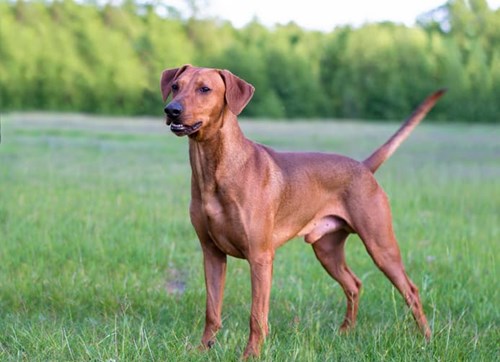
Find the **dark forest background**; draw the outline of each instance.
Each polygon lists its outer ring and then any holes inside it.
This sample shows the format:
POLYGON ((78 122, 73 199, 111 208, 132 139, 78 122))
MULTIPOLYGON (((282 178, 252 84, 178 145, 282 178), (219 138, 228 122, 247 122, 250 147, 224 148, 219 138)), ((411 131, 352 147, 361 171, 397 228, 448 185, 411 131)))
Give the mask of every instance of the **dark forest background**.
POLYGON ((160 114, 163 109, 158 80, 163 69, 180 66, 185 63, 228 69, 255 85, 257 93, 243 115, 250 117, 285 118, 322 118, 401 119, 430 92, 445 86, 450 90, 433 113, 432 118, 437 120, 498 123, 500 111, 500 10, 491 10, 485 0, 452 0, 420 16, 413 28, 388 22, 366 24, 360 27, 338 27, 329 32, 307 31, 292 23, 269 28, 262 25, 257 19, 240 29, 228 22, 215 18, 202 18, 197 11, 197 1, 190 0, 191 14, 183 14, 163 2, 126 0, 117 5, 96 1, 10 1, 0 0, 0 104, 2 111, 27 110, 47 110, 125 115, 160 114))

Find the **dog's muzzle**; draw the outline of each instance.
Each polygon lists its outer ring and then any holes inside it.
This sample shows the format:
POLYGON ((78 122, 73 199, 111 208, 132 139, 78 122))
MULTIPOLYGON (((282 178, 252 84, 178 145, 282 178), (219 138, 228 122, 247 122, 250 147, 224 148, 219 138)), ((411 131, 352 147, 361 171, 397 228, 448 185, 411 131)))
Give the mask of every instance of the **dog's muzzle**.
POLYGON ((192 125, 188 125, 184 124, 182 118, 183 112, 183 108, 181 104, 176 101, 171 101, 164 109, 167 117, 166 120, 166 124, 170 126, 171 131, 178 136, 183 136, 190 135, 194 133, 200 129, 202 122, 198 122, 192 125))

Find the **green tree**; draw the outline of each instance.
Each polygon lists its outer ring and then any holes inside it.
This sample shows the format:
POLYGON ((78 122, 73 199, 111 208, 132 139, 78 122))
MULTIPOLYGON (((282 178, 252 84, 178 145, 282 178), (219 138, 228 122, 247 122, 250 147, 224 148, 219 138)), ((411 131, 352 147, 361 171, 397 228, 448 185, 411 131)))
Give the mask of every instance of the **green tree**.
POLYGON ((433 118, 458 120, 498 122, 499 105, 500 11, 492 11, 485 0, 452 0, 419 18, 419 26, 410 28, 390 23, 368 24, 357 28, 343 27, 326 34, 302 29, 294 23, 267 28, 255 20, 242 29, 235 29, 229 22, 202 16, 204 0, 190 1, 192 12, 188 18, 172 7, 155 0, 125 0, 121 2, 58 0, 0 1, 0 105, 7 110, 41 109, 126 114, 159 114, 162 107, 158 84, 162 70, 187 63, 228 69, 256 86, 256 94, 243 115, 254 117, 298 118, 303 117, 336 117, 382 119, 404 117, 426 94, 445 85, 450 90, 433 112, 433 118))
POLYGON ((246 47, 240 43, 236 43, 221 54, 220 58, 214 60, 214 66, 224 69, 228 69, 254 86, 256 90, 250 103, 243 112, 243 116, 254 117, 264 117, 281 118, 285 117, 285 111, 280 99, 273 89, 269 85, 269 80, 266 73, 266 69, 267 65, 258 47, 247 45, 246 47))
POLYGON ((422 30, 389 24, 373 24, 357 29, 344 28, 334 35, 322 61, 322 83, 329 97, 336 100, 333 104, 332 115, 337 117, 358 118, 392 119, 404 116, 427 93, 436 87, 434 76, 435 61, 429 52, 430 44, 428 36, 422 30))

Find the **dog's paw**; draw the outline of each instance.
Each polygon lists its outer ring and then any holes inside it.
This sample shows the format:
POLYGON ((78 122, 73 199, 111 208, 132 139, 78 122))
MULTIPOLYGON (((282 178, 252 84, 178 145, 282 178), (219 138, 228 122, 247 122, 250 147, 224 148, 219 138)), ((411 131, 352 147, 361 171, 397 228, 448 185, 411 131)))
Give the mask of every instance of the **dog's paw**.
POLYGON ((215 344, 215 340, 209 340, 207 341, 202 341, 198 347, 198 351, 203 352, 208 350, 212 348, 215 344))
POLYGON ((342 334, 346 334, 350 332, 354 327, 354 324, 349 320, 344 320, 344 321, 339 328, 339 333, 342 334))

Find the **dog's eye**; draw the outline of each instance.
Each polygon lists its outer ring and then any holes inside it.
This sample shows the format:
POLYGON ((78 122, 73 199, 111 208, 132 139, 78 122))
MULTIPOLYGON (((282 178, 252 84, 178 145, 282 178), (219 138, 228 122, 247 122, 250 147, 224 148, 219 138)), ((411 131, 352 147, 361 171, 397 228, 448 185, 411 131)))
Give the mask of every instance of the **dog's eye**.
POLYGON ((178 84, 172 84, 171 88, 173 92, 174 91, 177 91, 179 88, 178 84))
POLYGON ((206 86, 201 86, 203 87, 200 87, 199 91, 202 93, 206 93, 211 91, 211 89, 210 88, 206 86))

